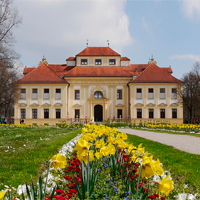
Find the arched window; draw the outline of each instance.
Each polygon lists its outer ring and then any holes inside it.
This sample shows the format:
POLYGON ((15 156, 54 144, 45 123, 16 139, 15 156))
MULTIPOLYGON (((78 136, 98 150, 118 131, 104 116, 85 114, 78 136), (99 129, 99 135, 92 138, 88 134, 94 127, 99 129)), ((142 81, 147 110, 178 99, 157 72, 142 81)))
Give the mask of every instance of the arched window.
POLYGON ((100 91, 96 91, 94 94, 95 99, 102 99, 103 95, 104 94, 100 91))

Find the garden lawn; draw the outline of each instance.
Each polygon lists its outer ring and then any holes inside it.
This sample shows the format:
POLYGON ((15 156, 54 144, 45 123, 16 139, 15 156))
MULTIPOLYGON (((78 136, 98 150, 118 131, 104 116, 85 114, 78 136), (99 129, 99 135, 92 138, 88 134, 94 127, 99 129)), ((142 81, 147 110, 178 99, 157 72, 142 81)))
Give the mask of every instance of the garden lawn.
POLYGON ((134 146, 138 146, 141 142, 145 148, 145 150, 152 154, 155 158, 159 158, 161 162, 164 166, 164 169, 170 171, 173 179, 176 184, 180 187, 184 188, 184 184, 188 184, 189 188, 184 189, 189 193, 196 192, 200 193, 200 155, 196 155, 177 150, 170 146, 169 146, 138 137, 139 136, 128 135, 128 139, 127 142, 133 143, 134 146))
POLYGON ((64 128, 63 129, 59 128, 9 128, 1 127, 0 130, 0 190, 4 188, 4 185, 7 185, 16 187, 20 184, 26 183, 30 184, 31 180, 32 179, 37 181, 40 174, 46 167, 47 161, 54 155, 55 155, 62 146, 73 138, 78 134, 81 133, 81 130, 64 128))

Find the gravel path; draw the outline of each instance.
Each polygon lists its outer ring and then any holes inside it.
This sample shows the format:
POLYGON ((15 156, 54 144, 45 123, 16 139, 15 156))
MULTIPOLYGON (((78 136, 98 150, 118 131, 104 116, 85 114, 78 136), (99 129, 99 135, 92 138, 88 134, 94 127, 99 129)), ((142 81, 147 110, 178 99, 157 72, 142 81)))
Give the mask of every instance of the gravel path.
POLYGON ((129 134, 138 136, 143 138, 161 143, 169 146, 173 146, 175 148, 189 153, 196 154, 200 155, 200 137, 191 136, 185 135, 181 135, 162 133, 158 133, 154 132, 146 131, 131 129, 117 129, 120 131, 129 134))

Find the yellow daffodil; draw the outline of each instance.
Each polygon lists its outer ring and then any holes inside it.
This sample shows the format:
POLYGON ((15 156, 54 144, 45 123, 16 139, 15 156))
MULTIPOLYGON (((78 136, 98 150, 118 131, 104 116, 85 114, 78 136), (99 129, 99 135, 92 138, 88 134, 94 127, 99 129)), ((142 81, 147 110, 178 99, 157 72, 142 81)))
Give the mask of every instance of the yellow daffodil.
POLYGON ((105 146, 105 143, 103 139, 99 140, 96 140, 95 145, 95 149, 99 149, 104 146, 105 146))
POLYGON ((131 144, 128 146, 128 156, 130 153, 134 154, 136 149, 136 147, 131 144))
POLYGON ((96 152, 95 155, 96 158, 98 159, 102 157, 104 155, 100 152, 96 152))
POLYGON ((113 136, 109 136, 107 140, 108 143, 112 143, 111 144, 115 142, 115 138, 113 136))
POLYGON ((4 198, 5 194, 4 190, 3 192, 2 190, 0 193, 0 200, 4 198))
POLYGON ((146 148, 142 147, 142 142, 139 146, 138 144, 137 153, 138 155, 143 154, 145 153, 145 149, 146 148))
POLYGON ((112 155, 114 155, 116 150, 114 145, 113 145, 109 143, 108 145, 101 148, 100 151, 101 152, 103 156, 107 156, 111 154, 112 155))
POLYGON ((157 192, 163 193, 167 196, 169 196, 169 194, 173 189, 173 182, 170 177, 171 176, 168 176, 164 178, 158 183, 158 188, 157 192))
POLYGON ((115 145, 119 146, 117 147, 123 146, 124 142, 124 140, 120 138, 116 138, 115 141, 115 145))
POLYGON ((162 165, 159 160, 158 158, 155 162, 153 159, 152 164, 152 165, 154 172, 160 176, 162 175, 164 171, 162 167, 162 165))
POLYGON ((57 172, 57 169, 60 168, 65 168, 67 164, 66 157, 62 155, 60 153, 55 156, 53 156, 51 160, 52 160, 52 163, 54 163, 53 166, 56 172, 57 172))
POLYGON ((101 152, 103 156, 108 156, 109 154, 109 152, 107 146, 105 146, 101 148, 100 151, 101 152))
POLYGON ((138 156, 135 154, 133 154, 130 159, 131 159, 131 162, 136 163, 134 162, 138 162, 138 156))
POLYGON ((87 151, 89 150, 85 150, 84 153, 82 151, 81 154, 77 154, 77 158, 82 161, 84 161, 87 165, 88 161, 88 152, 89 154, 89 161, 93 161, 94 159, 94 153, 93 155, 94 151, 93 150, 87 151))
POLYGON ((109 143, 107 146, 109 153, 109 154, 114 155, 116 151, 115 146, 109 143))
POLYGON ((120 132, 119 134, 118 132, 117 138, 122 138, 120 139, 126 140, 127 138, 127 134, 126 134, 122 132, 120 132))
POLYGON ((88 134, 83 134, 81 138, 82 139, 88 141, 88 142, 91 141, 91 142, 95 140, 96 139, 96 135, 95 134, 91 134, 87 133, 88 134))
MULTIPOLYGON (((155 173, 153 169, 152 162, 153 156, 149 156, 149 153, 147 152, 146 151, 144 157, 143 155, 142 164, 141 177, 144 178, 144 177, 148 179, 149 177, 154 175, 155 173)), ((137 174, 139 173, 140 169, 140 167, 137 172, 137 174)))
POLYGON ((83 151, 85 149, 89 150, 89 148, 93 145, 87 141, 83 139, 79 139, 78 141, 77 139, 77 143, 74 149, 77 151, 83 151))

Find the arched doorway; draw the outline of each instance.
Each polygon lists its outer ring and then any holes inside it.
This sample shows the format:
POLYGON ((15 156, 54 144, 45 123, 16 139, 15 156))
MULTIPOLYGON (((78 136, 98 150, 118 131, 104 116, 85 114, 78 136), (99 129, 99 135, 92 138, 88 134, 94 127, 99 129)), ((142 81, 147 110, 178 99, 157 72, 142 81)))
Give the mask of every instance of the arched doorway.
POLYGON ((95 105, 94 108, 94 121, 97 122, 102 122, 103 120, 103 107, 100 105, 95 105))

